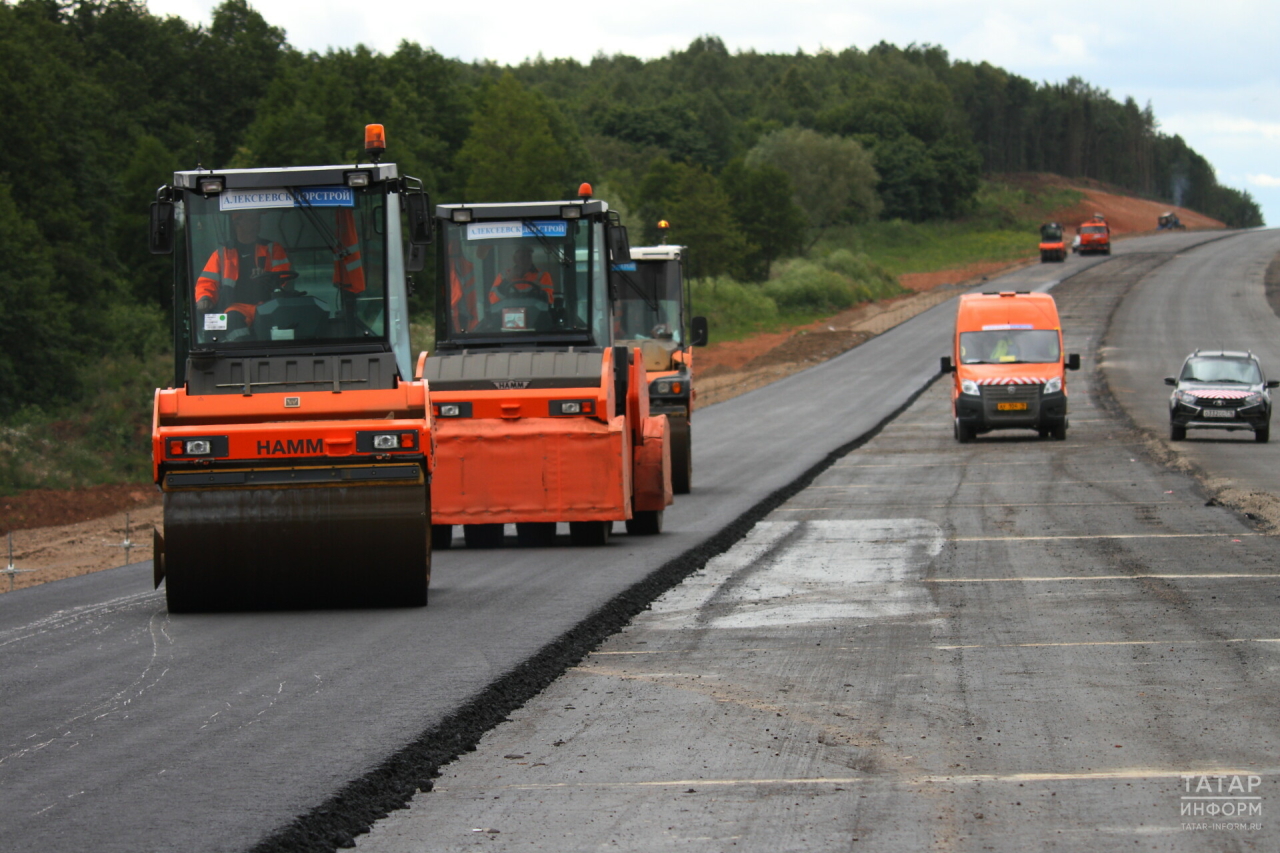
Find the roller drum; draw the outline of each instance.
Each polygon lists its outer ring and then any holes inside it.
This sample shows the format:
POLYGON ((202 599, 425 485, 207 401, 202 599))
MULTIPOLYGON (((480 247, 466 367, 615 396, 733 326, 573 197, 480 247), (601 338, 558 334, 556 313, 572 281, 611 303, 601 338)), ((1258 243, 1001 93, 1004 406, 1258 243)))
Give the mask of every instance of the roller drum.
POLYGON ((430 573, 430 497, 425 483, 410 485, 376 485, 299 488, 220 488, 167 491, 164 503, 163 567, 170 612, 426 605, 430 573))

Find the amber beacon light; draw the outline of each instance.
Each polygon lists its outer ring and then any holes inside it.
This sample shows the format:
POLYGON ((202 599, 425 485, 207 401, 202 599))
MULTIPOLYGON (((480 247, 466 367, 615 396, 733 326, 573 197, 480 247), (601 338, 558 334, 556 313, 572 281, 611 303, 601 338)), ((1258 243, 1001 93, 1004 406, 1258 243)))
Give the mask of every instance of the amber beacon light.
POLYGON ((368 124, 365 129, 365 152, 374 162, 378 161, 386 149, 385 132, 383 124, 368 124))

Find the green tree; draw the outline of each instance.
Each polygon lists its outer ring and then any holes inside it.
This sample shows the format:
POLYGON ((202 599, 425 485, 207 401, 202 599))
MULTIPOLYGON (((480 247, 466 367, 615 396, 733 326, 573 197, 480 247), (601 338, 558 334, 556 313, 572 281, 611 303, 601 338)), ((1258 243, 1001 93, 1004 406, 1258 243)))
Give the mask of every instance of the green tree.
POLYGON ((757 250, 748 243, 734 219, 731 199, 714 176, 704 167, 676 164, 676 178, 669 204, 670 241, 688 247, 686 270, 690 277, 698 278, 728 273, 741 276, 747 257, 757 250))
POLYGON ((482 94, 473 120, 471 132, 458 155, 459 165, 466 175, 466 196, 469 201, 482 202, 523 201, 564 198, 573 177, 564 170, 568 152, 552 135, 551 124, 539 100, 509 72, 504 74, 482 94))
POLYGON ((746 162, 748 166, 771 165, 786 173, 791 180, 797 205, 804 211, 813 229, 822 229, 839 221, 862 222, 873 220, 882 207, 875 188, 879 178, 869 153, 855 140, 834 136, 827 136, 808 129, 793 127, 765 135, 747 155, 746 162))
POLYGON ((749 280, 762 281, 768 277, 771 261, 799 253, 802 248, 807 221, 803 211, 794 204, 790 179, 782 170, 766 164, 755 167, 747 166, 740 158, 730 163, 720 175, 720 181, 731 202, 733 217, 747 241, 755 249, 743 256, 742 271, 749 280))

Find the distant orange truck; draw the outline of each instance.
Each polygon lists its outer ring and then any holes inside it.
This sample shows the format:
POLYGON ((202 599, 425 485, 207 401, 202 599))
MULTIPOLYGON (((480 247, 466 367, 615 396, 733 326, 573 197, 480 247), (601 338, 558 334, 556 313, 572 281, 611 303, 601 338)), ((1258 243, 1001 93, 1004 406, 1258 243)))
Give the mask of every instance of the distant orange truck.
POLYGON ((1111 255, 1111 234, 1109 226, 1102 214, 1095 214, 1093 218, 1081 223, 1077 230, 1080 240, 1078 250, 1080 254, 1097 253, 1111 255))
POLYGON ((959 302, 952 357, 941 357, 941 371, 955 375, 952 391, 954 434, 959 443, 972 441, 976 435, 1000 429, 1036 429, 1041 438, 1065 439, 1068 425, 1066 370, 1079 370, 1079 354, 1072 354, 1064 359, 1059 317, 1053 297, 1045 293, 1001 292, 962 295, 959 302))

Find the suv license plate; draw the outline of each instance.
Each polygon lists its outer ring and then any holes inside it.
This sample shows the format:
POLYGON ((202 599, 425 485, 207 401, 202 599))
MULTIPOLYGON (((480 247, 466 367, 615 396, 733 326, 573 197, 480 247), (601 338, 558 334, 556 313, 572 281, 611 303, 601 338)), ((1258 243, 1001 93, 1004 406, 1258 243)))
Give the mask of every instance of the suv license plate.
POLYGON ((1213 418, 1233 418, 1236 414, 1235 410, 1228 409, 1224 410, 1214 409, 1204 409, 1202 414, 1206 417, 1213 418))
POLYGON ((997 411, 1023 411, 1027 410, 1028 404, 1025 402, 1001 402, 997 404, 997 411))

